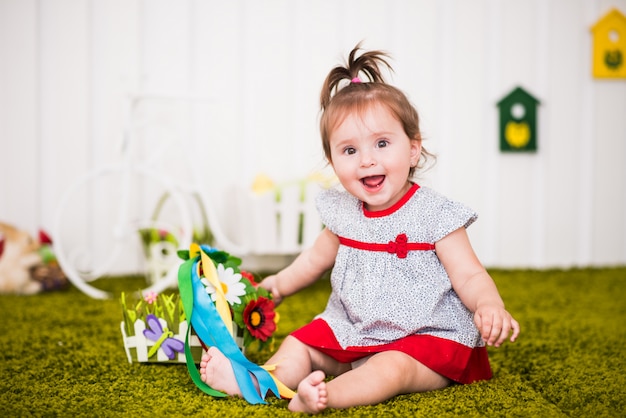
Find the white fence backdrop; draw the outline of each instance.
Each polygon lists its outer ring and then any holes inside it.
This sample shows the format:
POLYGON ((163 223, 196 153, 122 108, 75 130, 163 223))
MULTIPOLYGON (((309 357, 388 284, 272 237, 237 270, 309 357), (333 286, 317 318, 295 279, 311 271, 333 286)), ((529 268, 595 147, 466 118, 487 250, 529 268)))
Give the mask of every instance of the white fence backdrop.
MULTIPOLYGON (((174 0, 0 0, 0 219, 35 233, 39 228, 50 229, 60 198, 71 182, 91 168, 119 159, 124 99, 130 91, 182 91, 212 98, 210 103, 198 104, 189 123, 190 148, 220 223, 234 240, 243 240, 229 190, 250 185, 257 174, 264 173, 279 182, 302 177, 325 167, 317 130, 319 89, 326 74, 361 39, 365 48, 390 51, 395 72, 391 81, 409 95, 421 114, 426 147, 438 155, 438 164, 419 180, 477 209, 480 219, 468 232, 483 263, 491 267, 557 267, 626 264, 626 80, 598 80, 591 77, 591 26, 613 7, 626 14, 626 0, 420 0, 250 0, 228 1, 174 0), (539 150, 534 154, 511 155, 499 153, 496 102, 519 85, 541 100, 538 119, 539 150)), ((117 202, 108 199, 98 216, 112 214, 117 202)), ((172 168, 174 176, 183 175, 189 167, 172 168)))

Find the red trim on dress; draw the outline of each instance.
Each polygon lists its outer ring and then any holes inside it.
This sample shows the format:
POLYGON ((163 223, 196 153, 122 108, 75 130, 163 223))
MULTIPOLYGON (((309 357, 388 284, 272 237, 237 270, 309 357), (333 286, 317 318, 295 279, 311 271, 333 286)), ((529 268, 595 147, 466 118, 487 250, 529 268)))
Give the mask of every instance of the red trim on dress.
POLYGON ((404 196, 400 200, 390 207, 386 209, 378 211, 370 211, 366 209, 364 205, 362 206, 363 210, 364 216, 370 218, 375 218, 387 216, 393 213, 402 207, 416 192, 420 187, 418 184, 414 183, 404 196))
POLYGON ((409 355, 430 369, 458 383, 466 384, 481 380, 489 380, 492 376, 492 372, 489 362, 486 347, 480 347, 472 348, 451 340, 423 334, 414 334, 386 344, 371 346, 356 346, 342 348, 328 324, 322 319, 318 318, 292 333, 295 338, 342 363, 350 363, 370 355, 386 351, 399 351, 409 355))
POLYGON ((430 243, 409 243, 406 234, 402 233, 397 236, 395 241, 390 241, 386 244, 370 243, 362 242, 339 236, 338 236, 340 244, 350 247, 363 250, 383 252, 388 252, 392 254, 396 254, 399 258, 406 258, 408 251, 426 251, 435 250, 435 245, 430 243))

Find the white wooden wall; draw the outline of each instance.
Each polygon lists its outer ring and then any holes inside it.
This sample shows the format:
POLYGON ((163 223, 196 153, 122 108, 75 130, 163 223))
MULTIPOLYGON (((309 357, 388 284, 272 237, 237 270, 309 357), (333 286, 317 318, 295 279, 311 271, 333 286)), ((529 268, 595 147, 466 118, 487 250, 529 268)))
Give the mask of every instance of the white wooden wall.
MULTIPOLYGON (((234 185, 248 185, 258 173, 265 173, 279 181, 302 176, 324 167, 317 128, 319 89, 326 74, 361 39, 365 47, 388 50, 394 57, 393 83, 408 93, 421 115, 426 147, 438 155, 438 163, 420 181, 476 208, 481 219, 469 230, 477 252, 487 267, 537 267, 626 264, 626 80, 598 80, 591 78, 591 26, 614 6, 626 14, 626 0, 317 0, 241 0, 237 1, 165 0, 0 0, 0 219, 35 233, 38 228, 50 229, 60 197, 74 178, 100 164, 117 160, 121 132, 123 98, 130 89, 191 91, 214 99, 198 109, 189 134, 213 206, 227 232, 238 233, 227 190, 234 185), (503 155, 498 150, 496 102, 519 84, 539 99, 539 152, 526 155, 503 155)), ((117 203, 111 200, 100 216, 111 213, 117 203)))

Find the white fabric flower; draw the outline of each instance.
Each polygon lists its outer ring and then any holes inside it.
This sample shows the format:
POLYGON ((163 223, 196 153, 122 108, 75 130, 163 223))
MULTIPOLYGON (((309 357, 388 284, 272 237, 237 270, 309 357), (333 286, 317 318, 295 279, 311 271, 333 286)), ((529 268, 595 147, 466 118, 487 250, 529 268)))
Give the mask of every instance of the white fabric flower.
MULTIPOLYGON (((224 292, 227 302, 231 305, 236 304, 240 304, 241 302, 240 296, 245 295, 245 285, 241 281, 242 277, 240 273, 235 273, 233 269, 229 267, 226 270, 222 264, 217 264, 217 271, 218 279, 224 292)), ((205 277, 200 280, 204 284, 206 292, 210 295, 213 302, 216 300, 216 289, 205 277)))

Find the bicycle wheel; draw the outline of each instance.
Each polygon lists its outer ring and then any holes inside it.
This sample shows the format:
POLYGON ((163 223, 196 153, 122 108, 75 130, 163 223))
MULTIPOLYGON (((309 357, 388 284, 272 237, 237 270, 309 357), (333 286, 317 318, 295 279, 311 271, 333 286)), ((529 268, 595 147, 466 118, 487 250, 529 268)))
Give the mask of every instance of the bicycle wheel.
POLYGON ((188 248, 191 241, 192 229, 189 212, 184 200, 167 179, 147 167, 114 164, 89 172, 71 185, 62 197, 56 212, 53 228, 54 250, 61 267, 70 281, 82 292, 94 298, 101 299, 111 297, 110 293, 97 287, 93 282, 97 279, 118 275, 147 273, 149 258, 158 253, 153 253, 150 244, 171 243, 168 256, 172 267, 160 278, 167 282, 148 281, 144 291, 163 288, 176 283, 175 271, 179 262, 171 257, 172 248, 188 248), (151 217, 154 207, 164 193, 169 195, 169 206, 162 210, 158 220, 151 217), (156 233, 156 239, 151 241, 153 235, 147 236, 145 231, 156 233))

